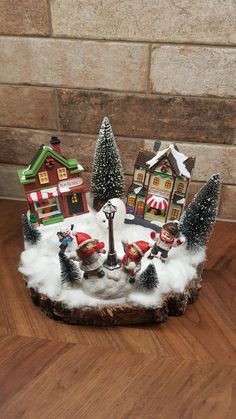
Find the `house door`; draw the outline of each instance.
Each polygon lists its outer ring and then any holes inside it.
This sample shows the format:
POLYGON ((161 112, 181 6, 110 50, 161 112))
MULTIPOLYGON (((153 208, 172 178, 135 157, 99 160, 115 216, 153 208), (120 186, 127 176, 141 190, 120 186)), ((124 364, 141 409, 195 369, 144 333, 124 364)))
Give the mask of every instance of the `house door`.
POLYGON ((142 216, 144 212, 144 207, 145 203, 142 201, 138 201, 136 208, 136 215, 138 216, 142 216))
POLYGON ((75 194, 68 195, 67 198, 67 202, 70 215, 82 213, 84 212, 84 209, 82 200, 81 193, 73 193, 75 194))

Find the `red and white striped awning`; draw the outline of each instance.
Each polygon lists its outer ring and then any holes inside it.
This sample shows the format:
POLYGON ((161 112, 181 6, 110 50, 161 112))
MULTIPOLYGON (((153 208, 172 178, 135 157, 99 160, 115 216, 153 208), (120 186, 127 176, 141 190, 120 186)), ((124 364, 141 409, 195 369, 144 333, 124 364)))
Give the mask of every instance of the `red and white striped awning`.
POLYGON ((153 208, 163 210, 168 208, 168 202, 165 198, 158 196, 149 194, 147 200, 147 205, 153 208))
POLYGON ((43 190, 35 192, 32 192, 26 195, 28 203, 39 202, 48 199, 56 197, 60 195, 60 191, 56 187, 54 188, 50 188, 43 190))

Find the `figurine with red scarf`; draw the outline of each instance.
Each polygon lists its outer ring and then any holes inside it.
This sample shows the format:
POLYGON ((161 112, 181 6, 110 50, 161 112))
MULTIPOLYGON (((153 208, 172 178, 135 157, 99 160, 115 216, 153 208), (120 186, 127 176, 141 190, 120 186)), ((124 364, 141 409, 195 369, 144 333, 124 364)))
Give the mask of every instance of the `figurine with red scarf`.
POLYGON ((87 279, 89 278, 89 275, 94 275, 95 273, 98 278, 101 278, 106 274, 102 268, 103 260, 100 253, 106 253, 104 246, 105 246, 104 242, 100 242, 96 239, 92 239, 91 236, 86 233, 79 232, 75 234, 78 247, 76 251, 77 255, 76 260, 80 260, 80 267, 84 272, 84 278, 87 279))
POLYGON ((160 257, 161 261, 165 263, 168 257, 168 253, 172 247, 176 247, 185 243, 185 237, 179 235, 179 230, 177 222, 168 222, 163 225, 159 234, 154 231, 151 232, 150 236, 155 242, 154 246, 153 246, 150 254, 147 259, 152 259, 155 257, 160 257))
POLYGON ((122 259, 122 264, 123 270, 129 274, 129 281, 130 283, 134 283, 136 274, 141 268, 141 260, 145 253, 150 249, 150 245, 146 242, 141 240, 139 241, 133 242, 129 245, 128 242, 122 241, 122 243, 124 250, 125 254, 122 259))

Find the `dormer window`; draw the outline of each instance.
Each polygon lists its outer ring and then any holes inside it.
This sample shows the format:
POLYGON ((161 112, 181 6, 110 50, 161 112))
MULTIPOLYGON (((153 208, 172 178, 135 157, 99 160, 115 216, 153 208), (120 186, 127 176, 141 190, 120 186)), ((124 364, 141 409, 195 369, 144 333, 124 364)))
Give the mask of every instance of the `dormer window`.
POLYGON ((49 183, 49 180, 47 171, 43 171, 45 172, 39 172, 38 175, 40 184, 45 184, 49 183))
POLYGON ((161 172, 165 173, 168 172, 169 167, 166 160, 165 162, 164 160, 164 162, 161 167, 161 172))
POLYGON ((61 180, 67 179, 68 175, 67 177, 67 171, 65 167, 61 167, 63 168, 59 168, 57 169, 58 179, 61 180))

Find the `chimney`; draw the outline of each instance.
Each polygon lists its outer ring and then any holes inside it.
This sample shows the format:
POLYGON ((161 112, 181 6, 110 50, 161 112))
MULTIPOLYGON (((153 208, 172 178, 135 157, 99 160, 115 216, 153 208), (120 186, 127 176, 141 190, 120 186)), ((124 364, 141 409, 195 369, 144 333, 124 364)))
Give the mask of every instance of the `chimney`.
POLYGON ((50 143, 54 152, 56 152, 56 153, 61 155, 61 150, 60 146, 61 142, 59 138, 55 136, 52 136, 51 139, 50 143))
POLYGON ((155 140, 153 150, 157 153, 159 150, 161 146, 161 140, 155 140))

